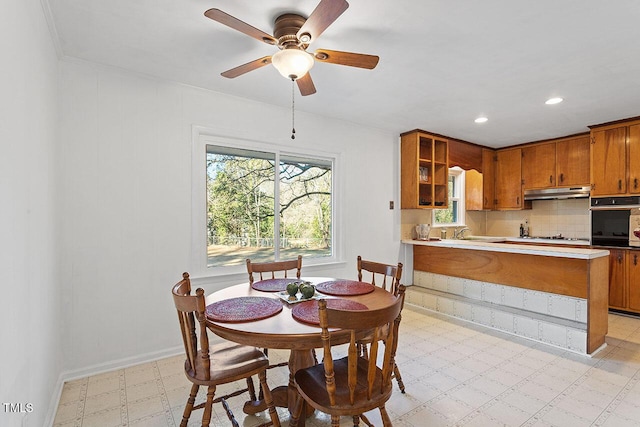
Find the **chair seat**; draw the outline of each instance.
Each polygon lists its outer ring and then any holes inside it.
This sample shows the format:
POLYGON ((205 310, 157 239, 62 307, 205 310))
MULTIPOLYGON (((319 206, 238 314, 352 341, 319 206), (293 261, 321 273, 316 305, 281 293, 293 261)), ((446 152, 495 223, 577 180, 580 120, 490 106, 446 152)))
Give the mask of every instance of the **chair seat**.
POLYGON ((268 366, 269 361, 263 352, 254 347, 246 346, 231 342, 225 342, 210 346, 209 352, 210 362, 210 379, 205 379, 204 370, 202 363, 202 352, 199 350, 196 357, 196 364, 195 375, 193 369, 188 369, 185 361, 185 372, 192 382, 202 385, 207 385, 213 383, 220 384, 238 380, 254 374, 268 366))
MULTIPOLYGON (((294 376, 299 390, 316 409, 329 414, 350 415, 353 411, 349 396, 349 388, 347 383, 348 373, 348 357, 334 361, 334 366, 336 390, 336 404, 331 406, 326 386, 326 382, 324 364, 320 364, 298 371, 294 376)), ((381 388, 382 378, 382 371, 377 367, 374 382, 373 393, 370 399, 366 399, 367 389, 367 372, 368 360, 358 357, 357 381, 355 393, 355 400, 359 402, 359 406, 363 402, 369 402, 362 408, 364 412, 378 407, 389 398, 392 392, 392 385, 390 381, 385 388, 381 388)))

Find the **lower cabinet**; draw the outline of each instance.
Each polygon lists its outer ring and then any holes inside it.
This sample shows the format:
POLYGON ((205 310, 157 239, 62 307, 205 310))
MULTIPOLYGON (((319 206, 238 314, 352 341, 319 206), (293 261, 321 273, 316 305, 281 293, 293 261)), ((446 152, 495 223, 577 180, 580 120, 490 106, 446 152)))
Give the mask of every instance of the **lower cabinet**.
POLYGON ((609 248, 610 253, 609 264, 609 307, 615 309, 633 312, 640 313, 640 250, 618 249, 613 249, 609 248))
POLYGON ((631 312, 632 311, 640 313, 640 250, 629 250, 627 258, 628 268, 628 276, 627 274, 629 289, 628 307, 631 312))

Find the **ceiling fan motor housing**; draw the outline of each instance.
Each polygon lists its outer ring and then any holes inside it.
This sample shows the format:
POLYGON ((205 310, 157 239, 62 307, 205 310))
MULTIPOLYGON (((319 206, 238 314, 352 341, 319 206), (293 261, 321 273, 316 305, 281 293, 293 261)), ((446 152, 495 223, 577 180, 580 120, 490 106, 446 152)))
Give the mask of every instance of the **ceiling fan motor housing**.
POLYGON ((300 29, 307 19, 302 16, 297 14, 283 14, 275 19, 274 37, 278 40, 278 45, 282 48, 290 44, 300 45, 304 48, 303 43, 298 39, 297 34, 300 29))

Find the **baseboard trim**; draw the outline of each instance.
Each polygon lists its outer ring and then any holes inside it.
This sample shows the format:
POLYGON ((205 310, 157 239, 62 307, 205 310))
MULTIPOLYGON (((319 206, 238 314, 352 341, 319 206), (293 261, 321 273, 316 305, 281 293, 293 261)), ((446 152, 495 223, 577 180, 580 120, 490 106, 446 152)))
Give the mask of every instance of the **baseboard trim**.
POLYGON ((164 358, 184 354, 184 346, 178 346, 172 348, 143 354, 94 365, 79 369, 74 370, 64 371, 60 374, 53 393, 47 416, 43 425, 51 427, 53 425, 60 400, 64 384, 66 382, 103 373, 126 368, 164 358))

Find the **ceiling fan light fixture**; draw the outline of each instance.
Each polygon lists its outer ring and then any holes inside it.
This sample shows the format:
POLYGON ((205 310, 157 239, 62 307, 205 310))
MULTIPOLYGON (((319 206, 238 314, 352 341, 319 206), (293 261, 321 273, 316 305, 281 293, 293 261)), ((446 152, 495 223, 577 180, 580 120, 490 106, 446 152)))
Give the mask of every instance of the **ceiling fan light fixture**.
POLYGON ((282 76, 288 79, 296 80, 302 77, 312 68, 314 61, 312 55, 296 47, 292 47, 283 49, 275 53, 271 58, 272 63, 282 76))

